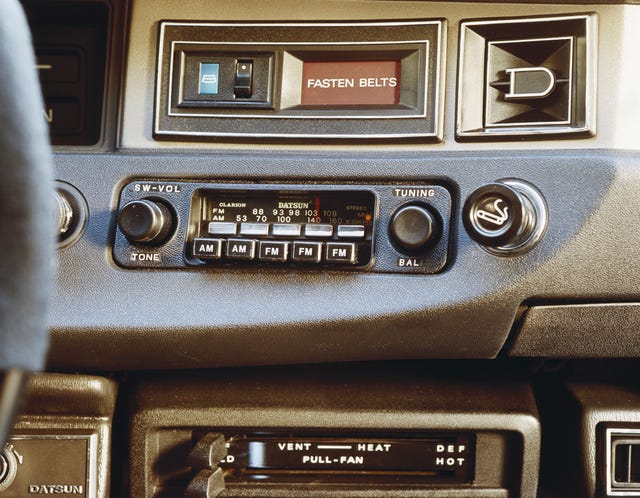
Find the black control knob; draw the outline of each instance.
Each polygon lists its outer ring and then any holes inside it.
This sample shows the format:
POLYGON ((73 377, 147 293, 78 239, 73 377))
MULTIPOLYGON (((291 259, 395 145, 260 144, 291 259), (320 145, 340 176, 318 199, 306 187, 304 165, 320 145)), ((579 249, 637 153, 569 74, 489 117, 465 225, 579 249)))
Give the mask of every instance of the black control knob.
POLYGON ((396 246, 404 252, 413 253, 426 249, 429 245, 437 239, 440 231, 440 227, 433 214, 426 207, 419 205, 408 205, 402 207, 394 213, 391 219, 389 227, 391 237, 396 246))
POLYGON ((172 232, 174 224, 174 216, 168 207, 161 202, 148 199, 142 199, 140 200, 132 201, 123 206, 118 216, 118 224, 121 231, 126 238, 131 242, 135 244, 152 245, 157 245, 162 243, 168 239, 172 232))
POLYGON ((463 224, 470 237, 488 251, 503 256, 525 252, 533 248, 542 238, 546 230, 548 218, 546 202, 538 190, 524 181, 511 179, 504 179, 483 186, 474 191, 466 200, 463 209, 463 224))

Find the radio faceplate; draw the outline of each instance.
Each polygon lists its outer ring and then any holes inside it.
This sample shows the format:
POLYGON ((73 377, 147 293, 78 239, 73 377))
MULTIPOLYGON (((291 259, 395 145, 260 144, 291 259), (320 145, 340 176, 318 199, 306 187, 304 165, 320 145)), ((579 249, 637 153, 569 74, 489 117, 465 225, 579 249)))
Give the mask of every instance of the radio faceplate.
POLYGON ((446 266, 449 241, 449 223, 451 211, 451 195, 444 186, 427 184, 415 185, 370 184, 364 185, 296 184, 238 184, 139 180, 127 184, 121 192, 114 244, 114 259, 121 266, 127 268, 275 268, 326 269, 413 273, 437 273, 446 266))
POLYGON ((288 261, 300 263, 368 265, 372 256, 372 239, 375 208, 375 195, 367 190, 339 191, 212 189, 198 189, 193 196, 190 215, 196 226, 196 237, 189 237, 185 255, 188 262, 199 265, 198 260, 208 261, 221 259, 283 263, 288 261))

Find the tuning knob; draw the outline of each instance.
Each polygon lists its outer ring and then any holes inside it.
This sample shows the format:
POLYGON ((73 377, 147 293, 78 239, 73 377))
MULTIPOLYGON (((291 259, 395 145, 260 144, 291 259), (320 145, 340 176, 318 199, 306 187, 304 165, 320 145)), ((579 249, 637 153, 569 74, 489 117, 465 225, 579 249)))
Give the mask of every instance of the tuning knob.
POLYGON ((427 248, 438 238, 440 231, 439 224, 433 214, 424 206, 411 204, 402 207, 394 213, 391 219, 389 227, 391 237, 397 248, 404 252, 409 254, 419 252, 427 248))
POLYGON ((463 224, 470 237, 488 251, 496 255, 507 256, 522 253, 530 250, 539 243, 545 233, 548 221, 548 212, 545 200, 537 189, 530 184, 521 180, 503 179, 483 186, 474 191, 466 200, 463 209, 463 224))
POLYGON ((123 235, 133 244, 150 245, 157 245, 162 243, 167 240, 172 233, 174 225, 174 216, 171 211, 164 203, 148 199, 143 199, 130 202, 123 206, 118 216, 118 225, 123 235))

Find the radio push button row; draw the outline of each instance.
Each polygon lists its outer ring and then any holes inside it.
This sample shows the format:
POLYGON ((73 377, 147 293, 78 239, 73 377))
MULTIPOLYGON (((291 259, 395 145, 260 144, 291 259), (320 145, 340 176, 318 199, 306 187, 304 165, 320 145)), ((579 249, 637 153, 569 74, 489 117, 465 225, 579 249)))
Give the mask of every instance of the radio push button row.
POLYGON ((299 262, 318 263, 321 261, 322 253, 322 243, 318 242, 294 241, 293 244, 292 259, 299 262))
POLYGON ((228 259, 234 259, 251 260, 255 258, 255 252, 256 242, 255 240, 239 239, 227 239, 226 255, 228 259))
POLYGON ((278 223, 272 225, 272 235, 276 237, 299 237, 301 234, 301 225, 297 224, 276 224, 278 223))
POLYGON ((365 229, 364 225, 339 225, 337 228, 337 234, 338 238, 349 239, 361 239, 365 237, 365 229))
POLYGON ((206 259, 220 259, 222 255, 222 251, 223 239, 195 238, 193 242, 193 256, 197 258, 206 259))
POLYGON ((279 241, 259 241, 258 259, 264 261, 281 262, 285 262, 288 257, 289 242, 279 241))
POLYGON ((307 224, 304 228, 304 234, 306 237, 327 238, 331 238, 333 235, 333 226, 326 224, 307 224))
POLYGON ((325 258, 327 262, 355 264, 357 261, 357 245, 353 243, 328 242, 326 245, 326 254, 325 258))
POLYGON ((466 200, 463 209, 463 225, 471 238, 489 252, 496 255, 507 256, 529 251, 541 240, 546 230, 548 219, 546 202, 537 189, 524 181, 512 179, 504 179, 483 186, 474 191, 466 200))

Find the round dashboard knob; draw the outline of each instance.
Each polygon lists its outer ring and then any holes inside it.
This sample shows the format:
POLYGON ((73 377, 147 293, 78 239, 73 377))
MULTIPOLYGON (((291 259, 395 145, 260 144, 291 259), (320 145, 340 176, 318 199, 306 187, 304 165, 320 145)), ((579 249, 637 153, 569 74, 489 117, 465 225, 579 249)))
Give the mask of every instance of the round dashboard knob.
POLYGON ((171 211, 162 203, 154 200, 144 199, 129 202, 122 207, 118 216, 118 224, 121 231, 126 238, 131 242, 135 244, 154 245, 160 244, 168 239, 172 231, 174 223, 174 217, 171 211))
POLYGON ((67 198, 60 192, 56 190, 55 194, 56 208, 56 224, 58 236, 64 236, 69 230, 72 224, 74 216, 73 208, 67 198))
POLYGON ((546 229, 548 219, 546 202, 538 190, 524 181, 511 179, 504 179, 483 186, 474 191, 466 200, 463 209, 463 224, 470 237, 488 251, 498 255, 512 255, 530 250, 540 241, 546 229))
POLYGON ((434 216, 427 208, 419 205, 406 205, 395 212, 391 219, 389 228, 392 239, 395 243, 402 251, 413 252, 417 252, 426 248, 434 241, 439 230, 438 225, 434 216))
POLYGON ((10 445, 5 445, 4 448, 0 447, 0 493, 11 486, 15 479, 17 474, 19 462, 15 452, 10 445))

